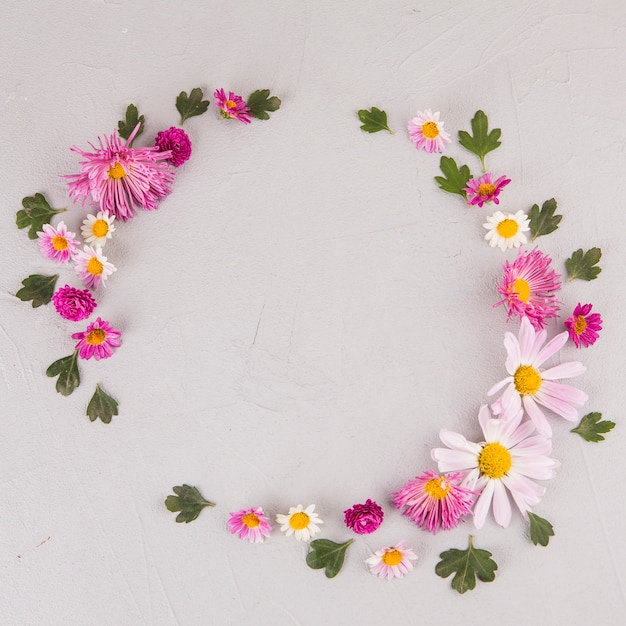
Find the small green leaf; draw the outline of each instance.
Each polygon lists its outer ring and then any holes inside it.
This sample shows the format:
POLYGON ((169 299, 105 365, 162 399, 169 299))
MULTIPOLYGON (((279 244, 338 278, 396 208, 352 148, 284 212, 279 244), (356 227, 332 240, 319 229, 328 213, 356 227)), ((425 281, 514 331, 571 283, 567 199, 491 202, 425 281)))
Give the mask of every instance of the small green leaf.
POLYGON ((469 590, 474 590, 476 583, 476 577, 483 582, 492 582, 495 578, 495 572, 498 566, 491 558, 492 554, 485 550, 473 548, 473 536, 469 536, 469 548, 465 550, 452 549, 440 554, 441 561, 436 566, 435 571, 438 576, 446 578, 455 573, 451 584, 452 588, 462 594, 469 590))
POLYGON ((570 431, 571 432, 579 434, 582 438, 589 442, 598 442, 606 440, 601 433, 607 433, 613 429, 616 425, 614 422, 606 420, 601 421, 602 414, 598 412, 591 412, 583 417, 578 426, 570 431))
POLYGON ((385 130, 394 135, 394 131, 391 130, 388 125, 386 112, 375 107, 372 107, 369 111, 365 109, 358 111, 358 117, 362 124, 360 127, 364 132, 373 133, 385 130))
POLYGON ((203 91, 199 88, 195 88, 191 90, 189 97, 184 90, 180 93, 176 100, 176 107, 181 116, 181 125, 190 117, 201 115, 206 112, 210 104, 208 100, 202 100, 203 96, 203 91))
POLYGON ((582 248, 574 252, 570 258, 566 260, 566 267, 570 277, 569 280, 578 279, 587 281, 594 280, 601 271, 601 267, 595 267, 602 257, 602 252, 600 248, 594 247, 584 253, 582 248))
POLYGON ((79 370, 77 365, 78 351, 76 350, 70 355, 60 359, 51 364, 46 371, 47 377, 59 377, 56 383, 56 391, 65 396, 69 396, 80 384, 79 370))
POLYGON ((327 578, 332 578, 336 576, 342 568, 347 548, 355 541, 351 539, 341 544, 325 539, 317 539, 310 542, 310 551, 305 558, 308 566, 313 569, 325 569, 325 574, 327 578))
POLYGON ((166 498, 165 503, 166 508, 172 512, 176 512, 180 511, 176 518, 176 522, 181 523, 183 522, 188 523, 196 519, 205 507, 214 507, 216 504, 206 500, 202 495, 197 488, 189 485, 184 484, 181 486, 174 486, 173 490, 176 496, 171 495, 166 498))
POLYGON ((37 193, 31 197, 24 197, 21 204, 24 208, 16 212, 16 224, 19 229, 29 227, 28 237, 31 239, 37 239, 37 232, 42 230, 44 224, 49 223, 52 217, 56 214, 61 213, 66 211, 66 209, 60 209, 56 210, 51 207, 43 194, 37 193))
POLYGON ((552 525, 549 521, 529 512, 528 515, 530 526, 530 538, 533 544, 536 545, 547 546, 549 542, 549 538, 555 534, 552 525))
POLYGON ((537 237, 549 234, 558 229, 558 226, 562 219, 563 215, 555 215, 557 204, 556 199, 552 198, 543 203, 541 210, 537 204, 533 205, 529 213, 531 236, 531 241, 534 241, 537 237))
POLYGON ((87 407, 86 414, 92 423, 99 418, 103 423, 107 424, 111 422, 112 416, 118 415, 118 402, 113 398, 107 394, 101 389, 97 383, 95 392, 90 401, 87 407))
POLYGON ((257 119, 266 120, 270 118, 268 112, 273 112, 279 109, 282 101, 276 96, 270 96, 270 89, 264 89, 262 90, 257 90, 248 97, 246 104, 250 110, 250 114, 257 119))
POLYGON ((459 169, 454 159, 442 156, 440 162, 440 168, 444 176, 438 176, 434 177, 440 188, 447 192, 460 195, 466 199, 466 193, 464 189, 467 185, 468 180, 472 177, 468 165, 462 165, 459 169))
POLYGON ((22 281, 23 287, 16 293, 16 297, 23 301, 27 301, 32 300, 32 307, 36 308, 42 305, 46 305, 51 301, 58 275, 49 276, 43 275, 31 275, 22 281))
POLYGON ((459 131, 459 141, 461 145, 473 153, 480 157, 483 172, 485 172, 484 156, 497 148, 501 145, 500 139, 501 133, 501 129, 494 129, 489 132, 488 127, 488 118, 482 110, 478 110, 471 122, 472 131, 472 135, 465 131, 459 131))
POLYGON ((136 138, 143 133, 145 122, 145 118, 143 115, 139 116, 137 107, 133 104, 129 104, 125 113, 125 119, 118 122, 118 134, 124 139, 128 139, 138 124, 141 124, 134 138, 136 138))

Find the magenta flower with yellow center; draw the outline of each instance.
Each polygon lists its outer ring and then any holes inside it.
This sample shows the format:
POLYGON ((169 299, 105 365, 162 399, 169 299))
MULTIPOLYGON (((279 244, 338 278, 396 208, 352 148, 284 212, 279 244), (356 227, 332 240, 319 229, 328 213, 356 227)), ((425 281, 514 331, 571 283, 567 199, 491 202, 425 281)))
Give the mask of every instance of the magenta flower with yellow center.
POLYGON ((71 338, 80 340, 74 348, 79 351, 79 356, 83 359, 89 359, 93 357, 97 360, 108 358, 113 354, 115 348, 120 347, 120 343, 121 332, 112 327, 109 323, 98 317, 96 321, 88 325, 85 331, 72 334, 71 338))
POLYGON ((83 251, 78 250, 75 255, 75 271, 83 281, 86 287, 97 288, 100 283, 105 281, 117 269, 112 263, 108 262, 107 257, 103 256, 101 247, 97 246, 94 248, 90 246, 84 246, 83 251))
POLYGON ((37 232, 38 239, 38 243, 42 252, 46 258, 53 260, 57 263, 61 264, 68 263, 77 251, 79 244, 75 237, 74 233, 68 231, 66 226, 62 220, 56 228, 48 224, 44 224, 41 231, 37 232))
POLYGON ((231 512, 228 522, 229 529, 232 534, 237 534, 239 538, 250 542, 257 543, 263 542, 265 538, 269 536, 272 527, 269 523, 269 519, 265 516, 262 507, 245 509, 236 512, 231 512))
POLYGON ((217 89, 214 93, 216 104, 220 110, 221 117, 228 119, 237 119, 244 123, 250 123, 252 118, 249 112, 250 110, 246 103, 241 96, 235 94, 234 92, 230 91, 228 96, 226 96, 224 89, 217 89))
POLYGON ((578 303, 573 312, 572 316, 563 323, 568 330, 570 339, 573 341, 577 348, 592 346, 599 337, 599 332, 602 328, 602 319, 600 314, 596 313, 591 313, 592 304, 588 304, 582 305, 578 303))
POLYGON ((481 208, 484 203, 494 202, 495 204, 499 204, 498 197, 503 188, 512 181, 504 176, 502 176, 494 181, 492 173, 486 173, 478 179, 471 178, 467 183, 467 187, 463 190, 467 193, 467 201, 469 205, 477 205, 481 208))
POLYGON ((400 578, 412 571, 414 567, 412 562, 418 558, 413 550, 405 547, 406 542, 403 540, 394 546, 381 549, 377 551, 365 560, 368 565, 371 572, 381 578, 385 578, 388 580, 395 578, 400 578))
POLYGON ((417 112, 417 116, 408 122, 408 129, 411 140, 415 143, 417 149, 422 149, 429 153, 438 152, 443 152, 445 148, 445 144, 451 142, 449 134, 443 129, 444 123, 440 121, 440 112, 433 113, 430 109, 426 110, 417 112))

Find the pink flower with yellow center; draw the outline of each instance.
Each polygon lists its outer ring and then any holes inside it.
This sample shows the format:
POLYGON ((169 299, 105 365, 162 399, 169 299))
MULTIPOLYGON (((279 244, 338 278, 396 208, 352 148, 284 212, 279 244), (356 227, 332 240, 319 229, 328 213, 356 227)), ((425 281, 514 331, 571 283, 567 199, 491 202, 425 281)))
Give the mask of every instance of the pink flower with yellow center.
POLYGON ((107 261, 107 257, 103 256, 101 247, 97 246, 94 248, 90 246, 85 246, 83 251, 78 250, 75 255, 75 270, 86 286, 95 289, 100 283, 105 281, 117 268, 111 263, 107 261))
POLYGON ((49 224, 43 224, 43 231, 37 232, 38 239, 38 243, 42 252, 46 258, 53 260, 58 264, 68 263, 72 258, 78 248, 79 244, 75 238, 75 234, 68 231, 66 226, 62 220, 55 229, 49 224))
POLYGON ((503 188, 512 181, 504 176, 502 176, 494 181, 492 173, 486 173, 478 179, 471 178, 467 183, 467 187, 463 190, 467 193, 467 201, 469 205, 477 205, 481 208, 484 203, 492 202, 499 204, 498 197, 503 188))
POLYGON ((389 580, 402 577, 414 569, 412 561, 416 561, 418 557, 411 549, 405 547, 406 542, 403 540, 394 546, 381 549, 376 551, 365 561, 368 565, 372 573, 380 577, 389 580))
POLYGON ((109 323, 98 317, 96 321, 88 325, 86 331, 72 334, 71 337, 79 341, 75 347, 82 359, 89 359, 93 357, 97 360, 108 358, 113 354, 115 348, 120 347, 120 343, 121 332, 112 327, 109 323))
POLYGON ((228 522, 229 529, 232 534, 238 534, 239 538, 250 542, 257 543, 263 542, 265 537, 268 537, 272 528, 267 517, 265 516, 262 507, 245 509, 236 512, 231 512, 228 522))
POLYGON ((246 103, 241 96, 235 94, 231 90, 227 98, 224 89, 219 89, 214 92, 214 97, 216 101, 216 105, 221 109, 220 114, 223 118, 232 119, 237 119, 245 123, 250 123, 252 118, 249 112, 250 110, 246 103))
POLYGON ((445 148, 445 144, 451 142, 449 134, 443 129, 444 123, 439 120, 440 114, 439 112, 432 113, 430 109, 417 112, 417 116, 409 121, 408 125, 408 129, 411 140, 415 143, 417 149, 422 149, 429 153, 438 152, 443 152, 445 148))
POLYGON ((596 313, 591 313, 592 304, 588 304, 582 305, 578 303, 573 312, 572 316, 563 323, 568 330, 570 339, 573 341, 577 348, 592 346, 599 337, 599 332, 602 328, 602 319, 600 314, 596 313))

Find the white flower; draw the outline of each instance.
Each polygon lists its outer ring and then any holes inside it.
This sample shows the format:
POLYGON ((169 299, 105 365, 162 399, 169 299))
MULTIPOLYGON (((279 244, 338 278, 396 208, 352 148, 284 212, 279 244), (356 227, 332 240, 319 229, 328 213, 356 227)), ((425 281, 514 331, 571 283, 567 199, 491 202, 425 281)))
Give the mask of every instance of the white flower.
POLYGON ((82 223, 81 230, 81 234, 84 240, 87 244, 98 245, 103 248, 106 243, 107 239, 110 239, 115 229, 113 223, 115 216, 103 211, 99 211, 95 216, 90 214, 82 223))
POLYGON ((281 531, 285 532, 287 537, 294 534, 297 541, 310 541, 312 537, 320 531, 318 524, 322 524, 323 522, 314 511, 315 505, 309 505, 305 510, 300 503, 297 507, 290 507, 288 514, 276 514, 276 522, 281 525, 281 531))
POLYGON ((368 565, 372 573, 382 578, 386 578, 390 580, 395 577, 400 578, 413 569, 413 565, 411 561, 415 561, 418 558, 412 550, 405 547, 405 541, 401 541, 394 547, 385 548, 378 550, 365 561, 368 565))
POLYGON ((527 244, 527 238, 524 233, 530 230, 528 216, 521 210, 514 214, 497 211, 492 215, 487 218, 487 223, 482 224, 488 231, 484 238, 488 241, 491 247, 497 246, 504 251, 511 248, 518 248, 523 244, 527 244))

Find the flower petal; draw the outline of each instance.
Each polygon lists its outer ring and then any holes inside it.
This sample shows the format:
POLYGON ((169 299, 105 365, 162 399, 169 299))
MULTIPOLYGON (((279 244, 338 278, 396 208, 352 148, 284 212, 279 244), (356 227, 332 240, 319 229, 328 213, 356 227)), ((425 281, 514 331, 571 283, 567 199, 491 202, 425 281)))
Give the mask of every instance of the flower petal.
POLYGON ((586 370, 586 368, 581 362, 573 361, 560 364, 554 367, 548 369, 541 372, 542 379, 549 380, 554 380, 570 378, 583 374, 586 370))
POLYGON ((537 355, 531 364, 533 367, 538 368, 549 358, 558 352, 566 343, 569 337, 569 333, 565 331, 554 337, 550 342, 549 341, 537 355))
POLYGON ((499 525, 506 528, 510 524, 512 513, 510 503, 503 483, 499 480, 493 480, 494 485, 493 508, 494 518, 499 525))
POLYGON ((525 409, 528 415, 534 424, 538 432, 549 438, 552 436, 552 432, 551 427, 541 409, 537 405, 531 396, 527 395, 524 396, 522 401, 525 409))

